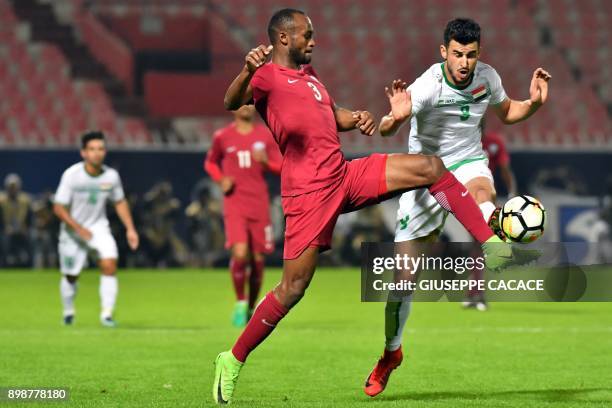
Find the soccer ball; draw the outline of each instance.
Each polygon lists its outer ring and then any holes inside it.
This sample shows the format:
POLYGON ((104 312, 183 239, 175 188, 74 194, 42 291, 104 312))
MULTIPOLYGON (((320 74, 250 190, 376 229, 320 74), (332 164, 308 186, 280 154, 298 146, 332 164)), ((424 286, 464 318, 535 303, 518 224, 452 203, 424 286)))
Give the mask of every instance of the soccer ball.
POLYGON ((512 198, 504 204, 501 210, 500 217, 500 222, 501 228, 506 237, 514 242, 521 242, 526 243, 534 241, 543 235, 546 219, 545 215, 546 211, 541 202, 534 198, 526 195, 521 195, 512 198))

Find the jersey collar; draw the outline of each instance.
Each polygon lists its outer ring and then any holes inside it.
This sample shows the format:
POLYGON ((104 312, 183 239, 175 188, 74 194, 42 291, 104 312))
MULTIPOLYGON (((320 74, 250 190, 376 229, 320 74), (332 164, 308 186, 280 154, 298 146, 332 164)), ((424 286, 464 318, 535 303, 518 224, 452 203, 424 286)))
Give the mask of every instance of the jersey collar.
POLYGON ((443 62, 441 65, 442 74, 445 81, 447 85, 454 89, 459 90, 463 90, 470 86, 472 82, 474 77, 474 73, 471 75, 468 82, 465 86, 459 87, 455 85, 451 82, 448 79, 446 75, 444 67, 445 63, 443 62))
POLYGON ((295 69, 283 66, 280 65, 272 62, 269 63, 274 66, 278 69, 278 70, 291 72, 300 75, 305 75, 305 69, 308 65, 302 65, 297 69, 295 69))
POLYGON ((91 174, 87 169, 85 162, 82 162, 84 171, 89 177, 94 178, 98 178, 103 174, 105 170, 103 166, 99 174, 91 174))

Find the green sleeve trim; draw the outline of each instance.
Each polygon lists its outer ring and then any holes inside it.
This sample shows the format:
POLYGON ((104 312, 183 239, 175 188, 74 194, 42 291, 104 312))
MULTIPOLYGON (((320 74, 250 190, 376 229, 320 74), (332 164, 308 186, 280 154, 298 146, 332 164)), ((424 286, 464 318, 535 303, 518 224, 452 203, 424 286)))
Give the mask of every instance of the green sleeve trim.
POLYGON ((448 170, 453 171, 466 164, 477 161, 484 160, 487 158, 483 156, 481 157, 475 158, 471 158, 463 160, 448 167, 447 168, 448 170))

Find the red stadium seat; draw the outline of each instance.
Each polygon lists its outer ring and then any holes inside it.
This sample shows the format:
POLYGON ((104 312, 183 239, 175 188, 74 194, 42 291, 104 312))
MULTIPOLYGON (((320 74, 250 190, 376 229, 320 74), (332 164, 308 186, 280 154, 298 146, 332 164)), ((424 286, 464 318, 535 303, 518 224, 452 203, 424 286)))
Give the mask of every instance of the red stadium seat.
MULTIPOLYGON (((282 6, 304 8, 314 21, 317 46, 313 63, 334 99, 341 105, 351 108, 368 109, 378 114, 386 113, 389 107, 382 88, 397 76, 411 82, 433 63, 440 60, 438 46, 442 40, 442 29, 448 20, 459 15, 470 15, 483 27, 483 61, 491 64, 499 71, 508 95, 521 99, 527 96, 531 71, 539 65, 548 68, 554 77, 550 104, 524 124, 513 126, 508 132, 516 143, 600 143, 611 132, 608 110, 612 96, 609 39, 612 34, 609 23, 612 2, 597 0, 572 1, 524 0, 496 2, 493 8, 489 0, 429 0, 408 2, 401 0, 313 0, 306 3, 290 0, 282 6), (552 30, 554 46, 544 47, 539 36, 543 28, 552 30), (561 136, 569 131, 572 136, 561 136)), ((40 142, 40 127, 54 137, 61 127, 62 136, 51 141, 72 144, 73 133, 67 136, 66 130, 77 133, 90 126, 107 128, 120 143, 151 143, 151 135, 142 121, 134 118, 120 118, 114 111, 109 97, 100 83, 71 80, 69 63, 55 45, 23 41, 10 1, 0 0, 0 92, 3 96, 0 106, 1 115, 13 115, 19 126, 5 122, 4 129, 11 134, 13 127, 20 137, 33 137, 40 142), (28 124, 26 118, 38 114, 35 124, 28 124)), ((277 0, 213 0, 214 5, 232 18, 252 37, 253 45, 268 42, 265 28, 271 15, 280 5, 277 0)), ((166 0, 153 0, 146 4, 146 12, 174 17, 201 13, 204 7, 189 0, 179 0, 169 5, 166 0)), ((92 3, 92 10, 117 16, 141 15, 145 6, 140 2, 124 2, 120 4, 115 0, 99 0, 92 3)), ((366 140, 350 134, 342 144, 390 148, 405 149, 405 141, 399 137, 382 141, 366 140)), ((203 134, 210 135, 218 120, 203 120, 203 134)), ((63 0, 77 9, 84 4, 84 0, 63 0)))

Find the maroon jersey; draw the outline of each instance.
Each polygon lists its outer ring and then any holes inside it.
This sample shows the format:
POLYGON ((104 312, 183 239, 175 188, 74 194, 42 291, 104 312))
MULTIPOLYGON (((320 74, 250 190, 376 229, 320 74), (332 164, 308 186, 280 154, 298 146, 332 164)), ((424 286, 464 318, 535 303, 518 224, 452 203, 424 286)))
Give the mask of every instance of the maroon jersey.
POLYGON ((298 70, 283 67, 273 63, 268 63, 256 71, 251 81, 255 106, 263 119, 271 130, 283 156, 281 175, 281 195, 286 196, 294 196, 314 191, 330 185, 341 177, 346 170, 346 162, 340 148, 340 143, 333 110, 334 102, 310 65, 303 66, 298 70))
POLYGON ((268 188, 264 177, 265 167, 253 160, 252 151, 261 147, 265 148, 270 163, 280 162, 280 154, 277 147, 268 130, 264 125, 255 124, 253 130, 247 134, 242 134, 237 131, 234 123, 233 123, 215 132, 212 145, 207 155, 206 162, 207 167, 220 165, 222 175, 233 178, 234 182, 233 190, 224 197, 224 211, 225 215, 239 214, 251 218, 256 219, 264 217, 269 218, 269 199, 268 188))
POLYGON ((485 134, 482 140, 483 149, 487 155, 489 160, 489 167, 492 173, 500 166, 503 166, 509 164, 510 158, 503 138, 497 133, 490 132, 485 134))

